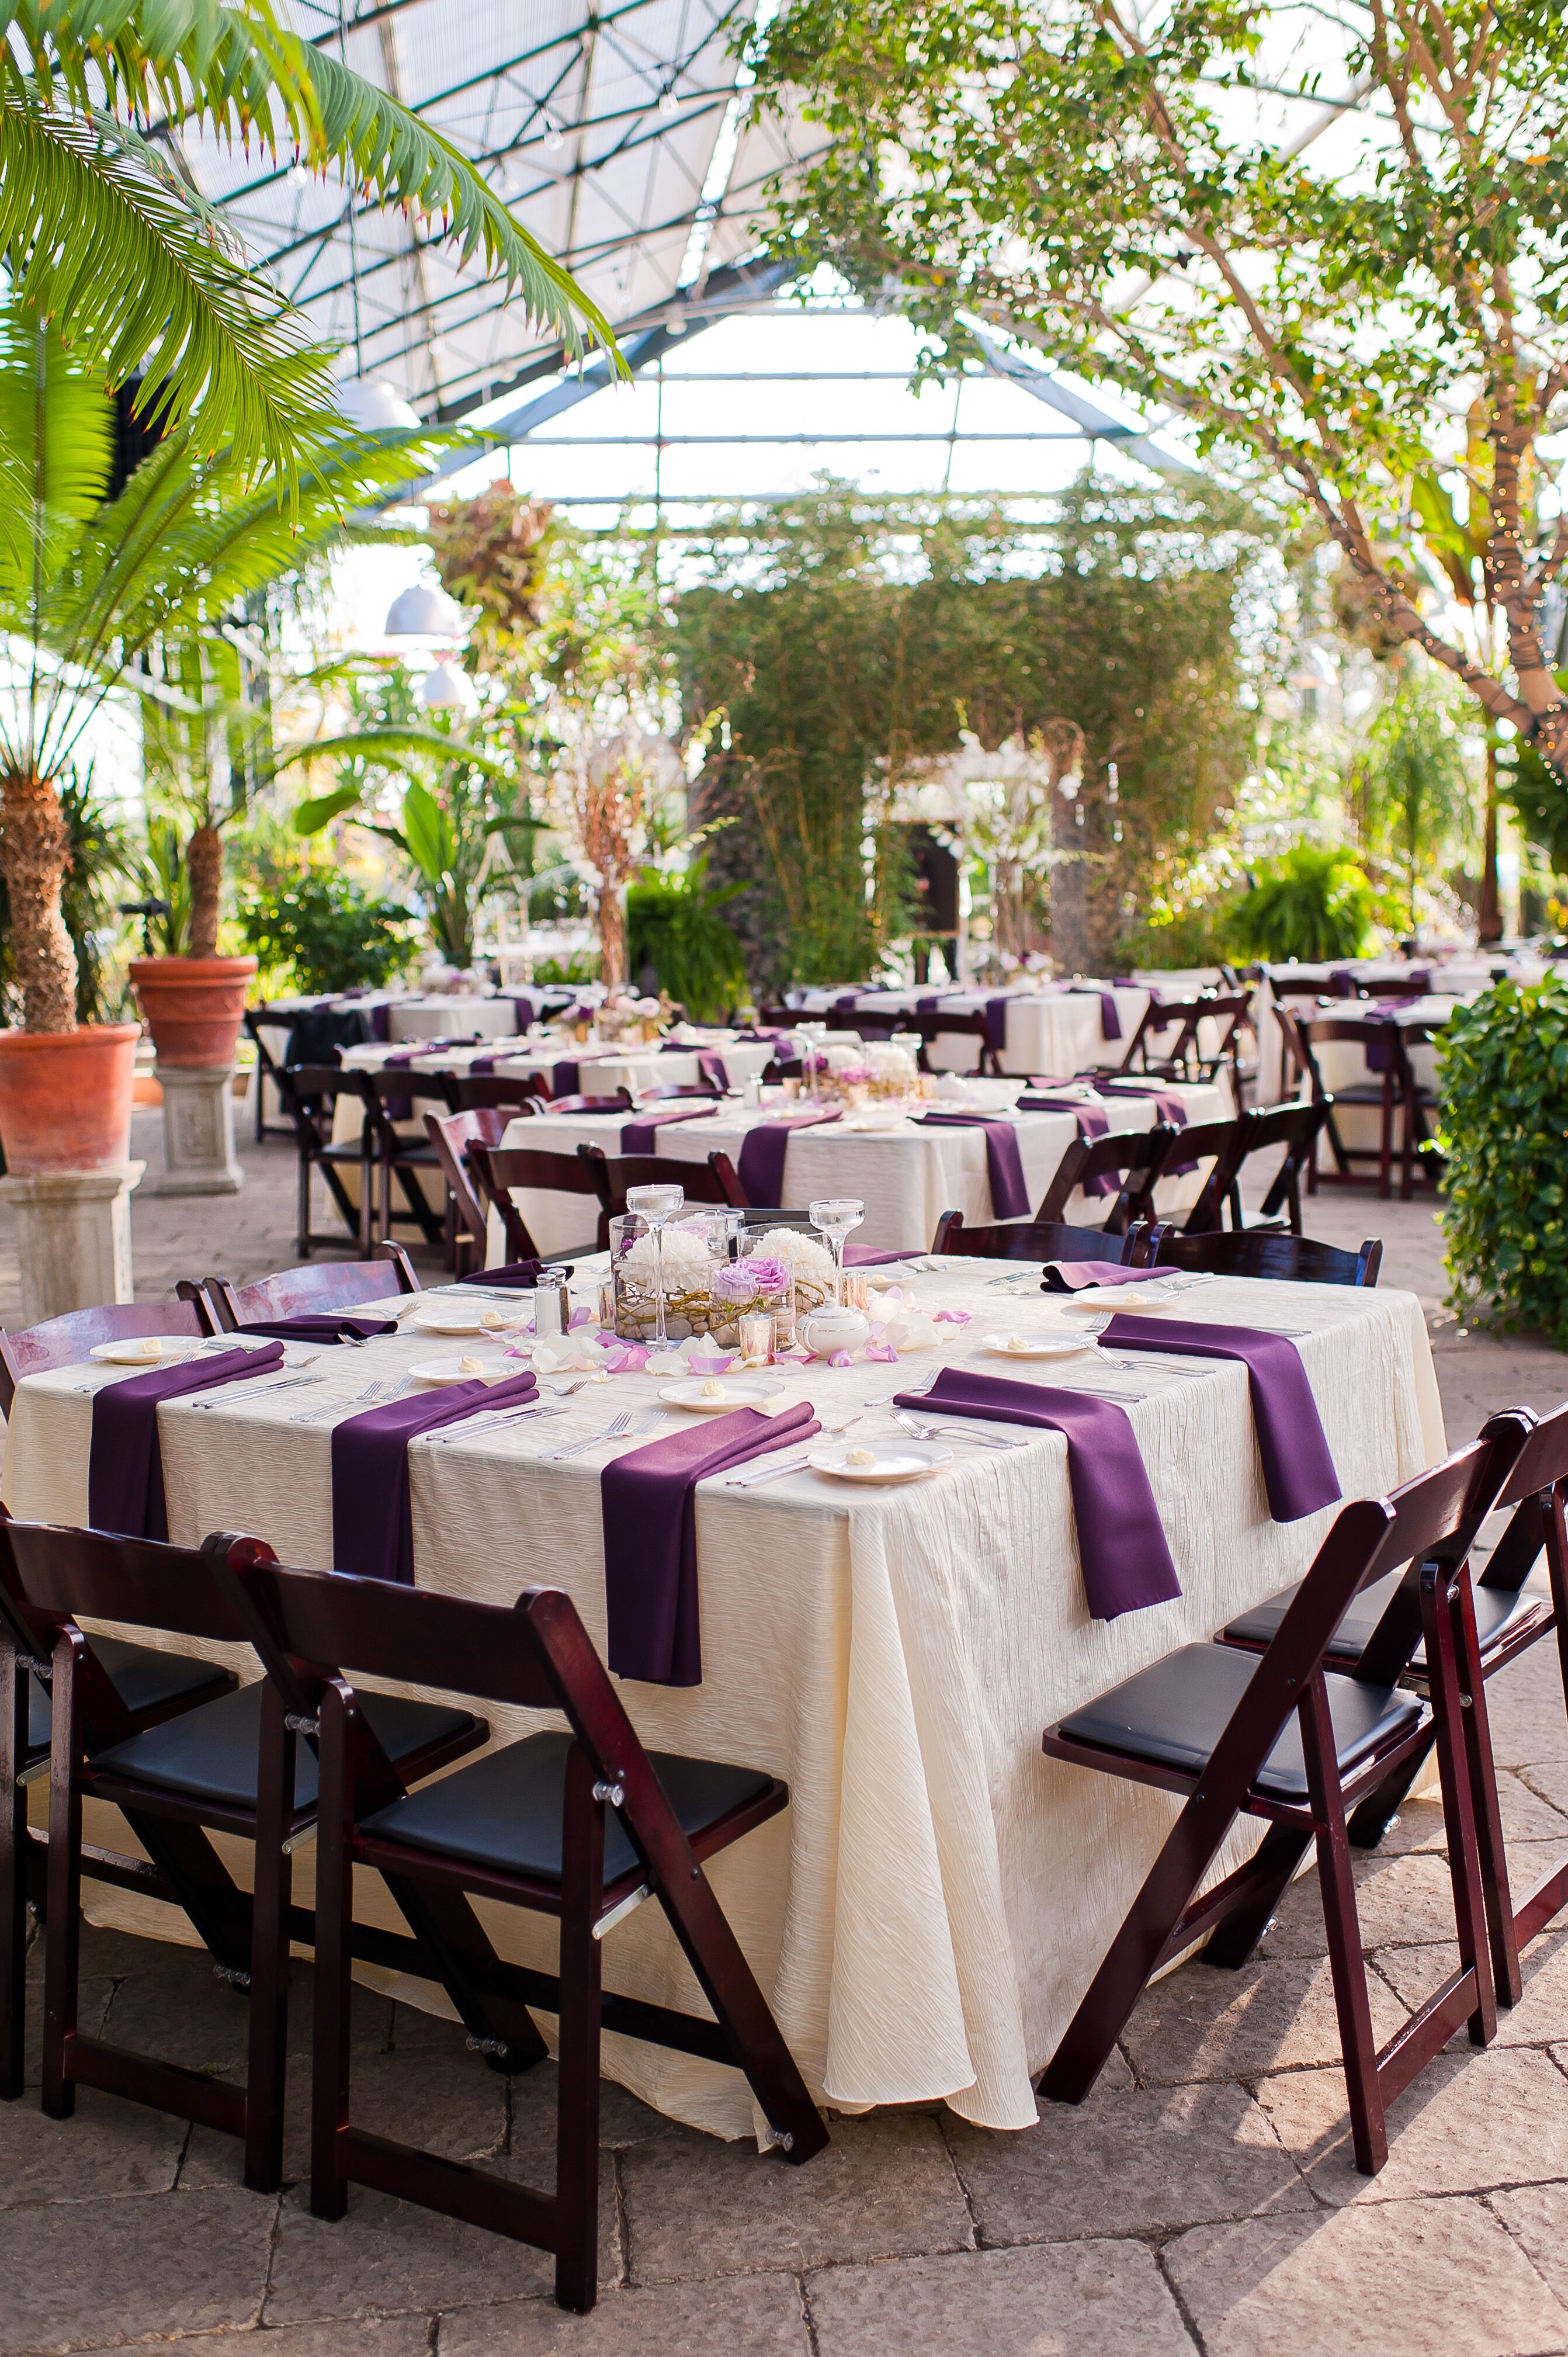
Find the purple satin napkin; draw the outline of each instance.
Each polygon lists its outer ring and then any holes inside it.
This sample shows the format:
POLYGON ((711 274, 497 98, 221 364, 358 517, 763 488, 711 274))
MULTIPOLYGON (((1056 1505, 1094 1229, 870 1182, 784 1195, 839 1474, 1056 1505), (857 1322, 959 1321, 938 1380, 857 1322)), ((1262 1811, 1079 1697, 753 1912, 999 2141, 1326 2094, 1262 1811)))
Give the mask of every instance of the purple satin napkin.
POLYGON ((1092 1286, 1104 1286, 1149 1283, 1175 1276, 1177 1271, 1132 1267, 1120 1264, 1094 1261, 1066 1263, 1058 1261, 1046 1264, 1042 1282, 1042 1290, 1050 1293, 1071 1293, 1092 1286))
POLYGON ((392 1009, 390 1002, 381 1002, 371 1007, 369 1013, 372 1040, 378 1044, 391 1040, 390 1028, 392 1009))
POLYGON ((985 1134, 988 1172, 994 1217, 1000 1221, 1027 1216, 1031 1207, 1023 1174, 1016 1131, 1013 1124, 972 1114, 937 1112, 917 1116, 921 1125, 958 1125, 983 1128, 985 1134))
POLYGON ((532 998, 521 994, 510 993, 506 994, 514 1010, 515 1027, 518 1031, 525 1031, 531 1028, 536 1019, 536 1009, 532 998))
POLYGON ((697 1480, 804 1440, 821 1428, 811 1403, 803 1402, 771 1418, 747 1408, 699 1424, 626 1455, 605 1467, 600 1477, 607 1619, 607 1659, 611 1670, 622 1677, 677 1686, 695 1685, 702 1681, 700 1615, 693 1491, 697 1480))
MULTIPOLYGON (((490 1287, 497 1286, 519 1289, 534 1289, 546 1265, 541 1259, 530 1258, 468 1274, 457 1280, 458 1284, 490 1287)), ((567 1277, 571 1273, 569 1268, 562 1267, 553 1272, 557 1276, 567 1277)))
POLYGON ((254 1351, 240 1350, 199 1357, 106 1385, 93 1396, 90 1443, 88 1523, 92 1528, 125 1536, 167 1542, 168 1531, 156 1414, 159 1403, 280 1368, 285 1355, 279 1340, 254 1351))
POLYGON ((1096 990, 1090 985, 1070 985, 1067 986, 1067 995, 1090 996, 1098 997, 1100 1002, 1101 1037, 1104 1041, 1119 1040, 1122 1036, 1118 1006, 1113 994, 1096 990))
POLYGON ((730 1086, 726 1065, 722 1056, 714 1050, 700 1049, 696 1051, 700 1072, 703 1078, 726 1093, 730 1086))
POLYGON ((562 1060, 554 1064, 552 1078, 552 1092, 554 1098, 580 1093, 580 1066, 576 1060, 562 1060))
POLYGON ((243 1333, 328 1345, 367 1340, 399 1331, 395 1318, 347 1313, 306 1313, 270 1320, 242 1321, 239 1330, 243 1333))
POLYGON ((817 1111, 757 1124, 745 1135, 736 1168, 741 1189, 748 1205, 779 1208, 789 1134, 798 1129, 839 1121, 842 1116, 837 1111, 817 1111))
POLYGON ((986 1040, 993 1050, 999 1053, 1006 1047, 1006 1022, 1009 1001, 1005 996, 986 1000, 983 1011, 983 1020, 986 1040))
MULTIPOLYGON (((467 1045, 476 1035, 470 1034, 413 1042, 385 1058, 381 1067, 381 1071, 406 1069, 417 1059, 447 1048, 467 1045)), ((412 1097, 396 1096, 382 1100, 382 1108, 388 1119, 394 1123, 407 1121, 413 1118, 413 1103, 412 1097)))
POLYGON ((620 1150, 623 1155, 653 1155, 657 1149, 657 1133, 660 1127, 697 1118, 711 1118, 718 1109, 717 1104, 693 1099, 683 1102, 679 1107, 645 1114, 636 1120, 623 1125, 620 1135, 620 1150))
MULTIPOLYGON (((1084 1106, 1079 1100, 1026 1095, 1015 1101, 1018 1111, 1062 1111, 1074 1114, 1079 1137, 1090 1142, 1109 1134, 1109 1118, 1101 1108, 1084 1106)), ((1084 1182, 1081 1190, 1086 1197, 1113 1195, 1120 1191, 1121 1180, 1114 1173, 1106 1173, 1084 1182)))
POLYGON ((431 1390, 354 1415, 337 1425, 331 1435, 332 1560, 336 1570, 413 1586, 414 1576, 407 1449, 410 1440, 487 1408, 525 1405, 538 1395, 538 1384, 532 1372, 493 1384, 476 1380, 431 1390))
POLYGON ((923 1256, 923 1248, 914 1247, 893 1251, 880 1251, 868 1246, 859 1246, 852 1243, 846 1243, 843 1251, 843 1265, 864 1267, 892 1265, 923 1256))
POLYGON ((1391 1018, 1369 1020, 1365 1027, 1367 1034, 1364 1049, 1365 1061, 1369 1071, 1380 1076, 1389 1071, 1392 1059, 1393 1043, 1392 1037, 1398 1027, 1391 1018))
POLYGON ((1282 1523, 1304 1518, 1339 1500, 1341 1490, 1309 1382, 1296 1349, 1288 1339, 1246 1328, 1150 1319, 1119 1312, 1102 1331, 1103 1343, 1156 1353, 1165 1351, 1189 1356, 1238 1360, 1247 1367, 1253 1417, 1272 1517, 1282 1523))
POLYGON ((1105 1620, 1179 1598, 1182 1593, 1144 1461, 1125 1410, 1114 1403, 1069 1390, 975 1374, 949 1366, 927 1393, 900 1395, 899 1403, 921 1414, 940 1413, 1020 1423, 1064 1434, 1085 1594, 1091 1618, 1105 1620))

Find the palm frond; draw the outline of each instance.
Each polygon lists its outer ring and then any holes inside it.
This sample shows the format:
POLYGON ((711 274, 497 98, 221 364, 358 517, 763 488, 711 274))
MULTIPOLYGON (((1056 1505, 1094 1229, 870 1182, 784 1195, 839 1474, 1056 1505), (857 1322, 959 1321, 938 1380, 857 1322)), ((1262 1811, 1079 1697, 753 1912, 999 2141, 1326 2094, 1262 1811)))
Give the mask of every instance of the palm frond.
MULTIPOLYGON (((585 328, 620 364, 607 320, 491 190, 482 173, 446 139, 398 100, 281 26, 267 0, 248 0, 237 10, 210 0, 5 0, 0 22, 19 31, 42 86, 83 111, 95 103, 101 81, 116 110, 155 112, 276 153, 285 144, 318 169, 336 162, 353 182, 381 201, 445 221, 465 260, 481 251, 487 266, 518 291, 534 318, 578 350, 585 328)), ((16 59, 0 40, 0 93, 7 94, 20 78, 16 59)))
POLYGON ((36 86, 0 90, 0 250, 6 254, 14 295, 52 320, 111 385, 140 371, 173 424, 188 418, 200 446, 248 451, 290 478, 317 453, 334 408, 329 355, 300 339, 295 316, 281 294, 193 223, 188 200, 128 147, 106 115, 83 116, 47 106, 36 86))
POLYGON ((511 773, 505 763, 437 729, 390 725, 328 737, 317 738, 296 746, 279 757, 276 766, 279 770, 303 761, 361 759, 374 766, 386 767, 401 758, 424 758, 474 768, 493 778, 505 779, 511 773))
POLYGON ((68 369, 58 333, 14 303, 0 303, 0 605, 32 604, 45 590, 80 528, 100 505, 108 484, 112 462, 112 408, 102 388, 68 369))

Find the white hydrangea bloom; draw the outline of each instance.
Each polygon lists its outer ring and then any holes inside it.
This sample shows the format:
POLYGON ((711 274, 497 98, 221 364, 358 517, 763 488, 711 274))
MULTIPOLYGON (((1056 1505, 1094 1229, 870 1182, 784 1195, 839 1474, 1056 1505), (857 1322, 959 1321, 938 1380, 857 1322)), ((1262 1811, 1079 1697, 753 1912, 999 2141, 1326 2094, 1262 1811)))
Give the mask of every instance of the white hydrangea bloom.
POLYGON ((803 1277, 816 1283, 831 1283, 834 1272, 831 1253, 813 1237, 793 1229, 780 1228, 767 1232, 758 1245, 752 1246, 753 1256, 776 1258, 784 1264, 797 1278, 803 1277))
POLYGON ((867 1042, 864 1051, 863 1060, 874 1073, 914 1078, 917 1071, 915 1062, 907 1050, 889 1042, 867 1042))
MULTIPOLYGON (((665 1287, 675 1292, 706 1288, 711 1281, 713 1263, 707 1242, 707 1228, 705 1223, 673 1225, 664 1230, 663 1264, 665 1287)), ((651 1285, 656 1282, 659 1265, 654 1235, 648 1232, 636 1239, 625 1264, 639 1281, 651 1285)))

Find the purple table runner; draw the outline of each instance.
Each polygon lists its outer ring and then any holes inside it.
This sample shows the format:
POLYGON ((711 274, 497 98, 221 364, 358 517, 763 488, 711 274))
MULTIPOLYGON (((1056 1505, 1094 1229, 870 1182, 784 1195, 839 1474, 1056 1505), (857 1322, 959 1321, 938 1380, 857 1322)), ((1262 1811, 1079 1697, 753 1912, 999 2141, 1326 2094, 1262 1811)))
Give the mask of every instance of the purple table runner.
MULTIPOLYGON (((1109 1118, 1101 1108, 1086 1106, 1076 1099, 1046 1097, 1025 1094, 1016 1099, 1016 1109, 1020 1111, 1058 1111, 1070 1113, 1075 1116, 1079 1136, 1088 1142, 1109 1134, 1109 1118)), ((1106 1173, 1084 1182, 1081 1190, 1086 1196, 1114 1195, 1120 1190, 1121 1180, 1114 1173, 1106 1173)))
POLYGON ((892 1265, 924 1256, 922 1248, 913 1247, 897 1250, 879 1250, 867 1246, 859 1246, 851 1242, 846 1242, 843 1252, 843 1265, 847 1267, 865 1267, 892 1265))
POLYGON ((938 1412, 1024 1424, 1059 1432, 1064 1436, 1086 1599, 1091 1618, 1104 1620, 1179 1598, 1181 1591, 1144 1461, 1125 1410, 1113 1403, 1068 1390, 974 1374, 966 1370, 946 1367, 928 1393, 900 1395, 900 1403, 922 1414, 938 1412))
POLYGON ((1144 1318, 1120 1313, 1104 1328, 1103 1342, 1141 1351, 1240 1361, 1247 1367, 1253 1417, 1272 1517, 1281 1523, 1301 1519, 1339 1500, 1341 1490, 1305 1371, 1294 1345, 1286 1338, 1245 1328, 1144 1318))
POLYGON ((646 1114, 636 1120, 623 1125, 620 1134, 620 1150, 623 1155, 653 1155, 657 1150, 657 1133, 660 1127, 697 1118, 711 1118, 718 1109, 716 1103, 690 1100, 674 1108, 646 1114))
POLYGON ((937 1112, 917 1116, 920 1125, 950 1125, 983 1128, 985 1134, 988 1172, 994 1217, 1000 1221, 1026 1217, 1031 1206, 1023 1173, 1016 1132, 1013 1124, 973 1114, 937 1112))
POLYGON ((835 1122, 843 1118, 837 1111, 806 1113, 755 1125, 746 1133, 736 1168, 742 1191, 749 1205, 776 1208, 781 1205, 781 1192, 789 1134, 801 1128, 835 1122))
POLYGON ((696 1481, 810 1437, 821 1428, 811 1403, 801 1402, 774 1417, 746 1408, 660 1439, 604 1467, 600 1478, 607 1620, 607 1657, 610 1669, 622 1677, 678 1686, 696 1685, 702 1679, 700 1615, 693 1491, 696 1481))
MULTIPOLYGON (((1111 1076, 1101 1082, 1101 1093, 1141 1097, 1154 1102, 1158 1119, 1181 1129, 1188 1125, 1188 1113, 1184 1102, 1171 1092, 1148 1083, 1111 1076)), ((1197 1168, 1197 1162, 1190 1160, 1171 1162, 1162 1173, 1162 1178, 1187 1175, 1197 1168)))
POLYGON ((96 1393, 92 1404, 89 1461, 88 1522, 91 1527, 125 1536, 167 1541, 168 1532, 156 1413, 159 1403, 280 1368, 285 1355, 279 1340, 255 1350, 205 1355, 112 1383, 96 1393))
MULTIPOLYGON (((471 1273, 458 1279, 458 1284, 477 1286, 534 1289, 545 1266, 542 1260, 531 1258, 471 1273)), ((569 1276, 571 1269, 564 1267, 554 1271, 558 1276, 569 1276)))
POLYGON ((366 1410, 338 1424, 331 1434, 332 1560, 335 1570, 413 1585, 414 1576, 407 1448, 410 1441, 424 1433, 455 1423, 482 1408, 523 1405, 537 1397, 538 1385, 531 1371, 496 1384, 476 1380, 446 1386, 366 1410))

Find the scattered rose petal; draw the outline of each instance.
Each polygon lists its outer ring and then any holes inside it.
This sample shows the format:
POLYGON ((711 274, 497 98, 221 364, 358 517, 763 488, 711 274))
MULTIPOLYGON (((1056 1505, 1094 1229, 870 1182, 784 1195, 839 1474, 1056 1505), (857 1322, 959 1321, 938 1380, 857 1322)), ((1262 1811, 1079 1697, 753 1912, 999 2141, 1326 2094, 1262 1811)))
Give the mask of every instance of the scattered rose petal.
POLYGON ((897 1363, 899 1352, 890 1343, 880 1340, 873 1340, 866 1345, 865 1353, 866 1359, 884 1363, 897 1363))
POLYGON ((840 1368, 852 1366, 854 1361, 852 1353, 846 1350, 841 1350, 831 1356, 829 1361, 830 1367, 840 1368))
POLYGON ((693 1354, 689 1357, 688 1362, 693 1374, 704 1377, 715 1376, 725 1372, 735 1362, 735 1353, 714 1356, 693 1354))
POLYGON ((971 1322, 972 1313, 963 1310, 944 1309, 934 1312, 934 1322, 940 1323, 944 1322, 963 1325, 971 1322))
POLYGON ((597 1323, 596 1314, 585 1305, 581 1305, 572 1312, 569 1323, 569 1330, 575 1329, 585 1325, 597 1323))

